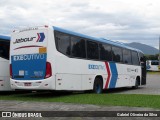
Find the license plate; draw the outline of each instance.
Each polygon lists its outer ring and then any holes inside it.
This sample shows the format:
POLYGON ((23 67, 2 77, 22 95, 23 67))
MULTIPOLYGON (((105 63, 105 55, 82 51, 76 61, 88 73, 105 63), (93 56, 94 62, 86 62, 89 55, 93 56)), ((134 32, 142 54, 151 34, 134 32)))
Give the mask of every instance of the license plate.
POLYGON ((31 86, 31 83, 24 83, 24 86, 31 86))

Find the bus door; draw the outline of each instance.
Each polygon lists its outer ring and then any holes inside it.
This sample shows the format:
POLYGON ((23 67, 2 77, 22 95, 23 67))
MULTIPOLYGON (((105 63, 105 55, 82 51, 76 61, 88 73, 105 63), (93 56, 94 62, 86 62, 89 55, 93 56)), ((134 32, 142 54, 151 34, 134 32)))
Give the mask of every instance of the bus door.
POLYGON ((141 85, 146 85, 146 59, 143 54, 140 53, 140 61, 142 72, 141 76, 142 80, 141 81, 141 85))

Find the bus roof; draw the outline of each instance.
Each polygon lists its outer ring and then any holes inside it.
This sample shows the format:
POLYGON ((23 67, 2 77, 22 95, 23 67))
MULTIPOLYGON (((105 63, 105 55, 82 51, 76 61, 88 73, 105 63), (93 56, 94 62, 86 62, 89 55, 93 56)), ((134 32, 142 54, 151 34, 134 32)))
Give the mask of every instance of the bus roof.
POLYGON ((118 47, 121 47, 132 50, 143 53, 141 50, 137 49, 127 46, 124 44, 119 42, 115 42, 107 39, 101 38, 97 38, 89 36, 82 34, 67 30, 54 26, 53 25, 53 29, 57 31, 65 33, 70 34, 81 37, 88 39, 89 39, 101 42, 109 44, 114 45, 118 47))
POLYGON ((10 36, 2 35, 0 35, 0 39, 9 40, 10 40, 10 36))

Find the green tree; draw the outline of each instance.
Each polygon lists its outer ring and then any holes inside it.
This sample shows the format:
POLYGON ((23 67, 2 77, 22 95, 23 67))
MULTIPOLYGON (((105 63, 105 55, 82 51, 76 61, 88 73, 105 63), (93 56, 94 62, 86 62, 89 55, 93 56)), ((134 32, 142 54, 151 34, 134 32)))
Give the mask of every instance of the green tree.
POLYGON ((157 54, 155 55, 145 55, 147 61, 148 60, 158 60, 158 56, 160 55, 157 54))

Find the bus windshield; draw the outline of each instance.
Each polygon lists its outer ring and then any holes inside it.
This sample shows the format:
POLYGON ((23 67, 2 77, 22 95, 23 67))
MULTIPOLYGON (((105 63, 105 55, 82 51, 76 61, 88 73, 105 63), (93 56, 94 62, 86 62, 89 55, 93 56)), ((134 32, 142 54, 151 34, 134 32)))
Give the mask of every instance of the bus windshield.
POLYGON ((0 57, 5 59, 9 60, 9 54, 10 42, 8 41, 0 40, 0 57))
POLYGON ((155 61, 153 61, 152 60, 151 65, 159 65, 159 62, 155 61))

